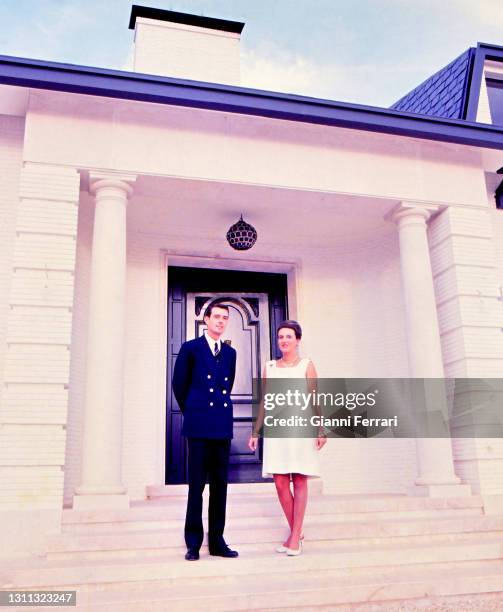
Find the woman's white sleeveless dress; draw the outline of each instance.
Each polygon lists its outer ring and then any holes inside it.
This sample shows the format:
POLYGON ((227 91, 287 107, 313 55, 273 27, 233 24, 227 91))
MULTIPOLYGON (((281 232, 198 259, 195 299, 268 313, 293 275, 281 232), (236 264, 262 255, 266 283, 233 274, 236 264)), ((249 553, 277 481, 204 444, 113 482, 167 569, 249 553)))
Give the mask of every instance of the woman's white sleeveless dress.
MULTIPOLYGON (((317 439, 296 437, 288 438, 264 438, 262 477, 270 477, 274 474, 298 473, 314 477, 320 476, 319 457, 315 444, 317 439)), ((275 359, 266 363, 266 378, 292 378, 301 379, 306 377, 306 371, 310 360, 304 357, 295 367, 278 367, 275 359)))

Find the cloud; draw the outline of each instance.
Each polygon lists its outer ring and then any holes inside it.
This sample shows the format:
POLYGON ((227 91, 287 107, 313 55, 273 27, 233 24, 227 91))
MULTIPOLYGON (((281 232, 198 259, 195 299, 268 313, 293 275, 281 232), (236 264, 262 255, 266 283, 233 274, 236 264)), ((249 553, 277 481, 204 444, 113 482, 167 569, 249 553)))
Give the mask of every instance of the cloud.
POLYGON ((355 36, 341 45, 337 32, 332 33, 331 42, 323 44, 310 37, 296 39, 296 47, 290 40, 262 42, 250 49, 242 48, 242 82, 244 86, 368 105, 387 107, 446 65, 479 41, 502 45, 503 17, 500 0, 446 0, 441 6, 437 0, 423 0, 417 4, 408 0, 384 0, 380 2, 381 16, 374 10, 361 22, 347 20, 343 23, 355 36))
POLYGON ((241 77, 243 85, 267 90, 294 93, 306 93, 312 90, 316 83, 320 68, 300 55, 268 45, 269 47, 251 51, 243 51, 241 55, 241 77))
MULTIPOLYGON (((332 62, 318 63, 310 60, 301 54, 282 49, 269 43, 256 49, 243 51, 241 58, 241 82, 243 86, 267 90, 362 104, 389 106, 406 92, 397 76, 408 76, 414 67, 409 64, 407 66, 385 65, 377 61, 354 64, 343 62, 332 62)), ((417 68, 423 67, 421 63, 417 68)))
MULTIPOLYGON (((280 31, 268 5, 257 0, 250 11, 248 25, 242 40, 242 85, 250 87, 369 105, 388 106, 479 41, 502 44, 503 16, 500 0, 409 0, 362 0, 357 9, 343 2, 339 8, 328 0, 317 0, 319 10, 314 12, 298 2, 295 10, 282 12, 287 3, 276 2, 274 17, 283 19, 280 31)), ((126 28, 131 0, 109 0, 99 3, 95 0, 4 0, 0 5, 0 18, 5 26, 0 33, 0 54, 132 70, 131 31, 126 28)), ((230 4, 223 16, 237 18, 230 4)), ((184 10, 195 11, 187 2, 184 10)))
POLYGON ((453 0, 451 0, 453 7, 461 11, 470 23, 474 22, 482 26, 498 30, 500 39, 503 26, 503 13, 501 0, 456 0, 453 4, 453 0))
POLYGON ((70 43, 77 49, 79 37, 83 37, 86 31, 92 28, 92 18, 84 9, 79 1, 72 3, 45 3, 24 18, 16 20, 13 25, 3 31, 1 42, 1 53, 8 55, 63 61, 66 49, 70 43))

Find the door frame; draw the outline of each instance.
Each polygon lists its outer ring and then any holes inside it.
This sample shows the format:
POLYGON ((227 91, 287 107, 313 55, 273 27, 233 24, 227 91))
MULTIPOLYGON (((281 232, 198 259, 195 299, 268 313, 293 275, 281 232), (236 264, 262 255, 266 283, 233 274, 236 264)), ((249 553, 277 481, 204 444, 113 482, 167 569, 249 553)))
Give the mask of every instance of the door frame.
MULTIPOLYGON (((195 268, 199 271, 209 268, 217 272, 254 272, 259 274, 266 273, 282 274, 286 276, 286 283, 284 287, 284 294, 287 312, 292 316, 296 316, 296 300, 292 290, 296 285, 296 265, 292 263, 250 262, 235 260, 218 260, 219 267, 215 268, 216 259, 209 258, 179 256, 164 255, 164 277, 163 290, 165 307, 164 312, 165 339, 164 350, 164 369, 165 373, 164 382, 163 428, 158 430, 162 435, 162 449, 163 475, 162 482, 167 483, 169 475, 167 470, 170 460, 168 456, 169 429, 171 425, 167 420, 168 412, 168 399, 171 400, 171 365, 168 361, 172 339, 168 336, 168 314, 169 268, 173 266, 179 268, 195 268)), ((218 287, 211 287, 207 290, 219 291, 218 287)), ((185 338, 185 331, 183 331, 182 342, 185 338)), ((197 287, 197 290, 205 290, 205 288, 197 287)), ((272 322, 275 317, 270 317, 272 322)), ((185 460, 181 456, 180 461, 185 460)))

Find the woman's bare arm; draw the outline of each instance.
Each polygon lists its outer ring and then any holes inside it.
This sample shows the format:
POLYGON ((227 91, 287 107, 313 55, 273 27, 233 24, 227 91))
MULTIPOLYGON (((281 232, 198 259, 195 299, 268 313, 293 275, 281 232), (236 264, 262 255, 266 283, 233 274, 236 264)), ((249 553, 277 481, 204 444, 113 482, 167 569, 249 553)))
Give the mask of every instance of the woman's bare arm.
MULTIPOLYGON (((317 393, 318 389, 318 378, 316 369, 313 362, 310 359, 308 366, 306 370, 306 377, 308 381, 308 391, 317 393)), ((318 437, 316 441, 316 446, 318 450, 322 448, 326 442, 326 438, 323 427, 321 424, 318 429, 318 437)), ((321 411, 319 406, 317 402, 313 402, 313 406, 315 414, 321 417, 321 411)))
POLYGON ((258 436, 263 424, 265 415, 264 404, 263 398, 265 393, 266 379, 266 370, 265 365, 262 374, 262 379, 259 388, 261 392, 261 397, 258 411, 257 418, 253 427, 252 433, 250 436, 248 443, 249 448, 253 451, 255 451, 257 447, 258 443, 258 436))

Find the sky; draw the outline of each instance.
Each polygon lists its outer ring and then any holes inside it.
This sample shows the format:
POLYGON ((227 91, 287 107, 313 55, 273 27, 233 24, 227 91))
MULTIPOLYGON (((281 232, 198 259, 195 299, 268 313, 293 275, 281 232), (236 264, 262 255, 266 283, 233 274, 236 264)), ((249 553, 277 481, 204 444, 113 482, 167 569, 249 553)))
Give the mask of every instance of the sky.
POLYGON ((128 29, 131 6, 135 4, 245 22, 241 40, 241 74, 243 86, 305 95, 334 100, 387 107, 477 42, 503 45, 503 0, 145 0, 0 0, 0 54, 125 70, 129 70, 133 31, 128 29))

